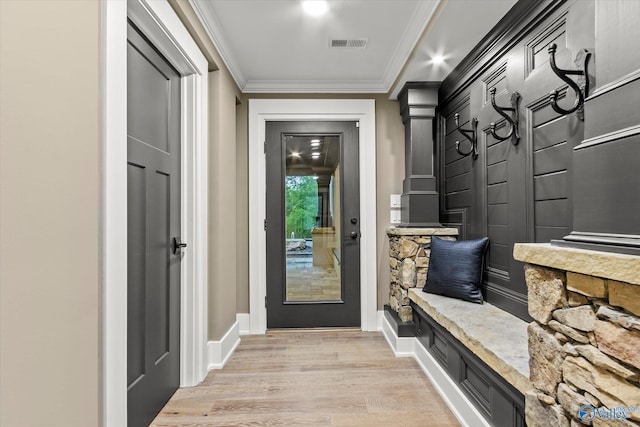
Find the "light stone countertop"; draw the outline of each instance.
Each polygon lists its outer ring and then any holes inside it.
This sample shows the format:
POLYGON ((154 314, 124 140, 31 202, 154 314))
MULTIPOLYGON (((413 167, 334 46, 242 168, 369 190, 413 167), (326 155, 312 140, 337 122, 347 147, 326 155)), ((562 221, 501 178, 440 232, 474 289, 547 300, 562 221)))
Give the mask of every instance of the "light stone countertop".
POLYGON ((405 235, 410 236, 423 236, 442 235, 449 236, 453 235, 457 236, 459 234, 457 228, 428 228, 398 227, 392 226, 387 228, 387 234, 391 236, 401 236, 405 235))
POLYGON ((439 324, 447 330, 489 366, 523 394, 533 389, 529 379, 529 362, 527 329, 528 323, 507 312, 487 303, 478 304, 438 295, 424 293, 420 288, 413 288, 409 290, 409 298, 420 307, 439 324))
POLYGON ((516 243, 514 247, 514 259, 524 262, 603 278, 616 280, 640 286, 640 256, 554 246, 550 244, 516 243))

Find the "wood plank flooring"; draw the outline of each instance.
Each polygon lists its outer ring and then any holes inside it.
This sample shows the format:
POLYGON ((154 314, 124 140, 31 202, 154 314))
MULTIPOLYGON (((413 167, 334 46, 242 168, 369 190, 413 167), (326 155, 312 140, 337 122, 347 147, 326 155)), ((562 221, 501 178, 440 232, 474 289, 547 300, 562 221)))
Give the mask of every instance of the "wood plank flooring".
POLYGON ((381 333, 366 333, 358 330, 317 330, 276 331, 256 336, 245 336, 224 369, 212 371, 198 387, 179 389, 151 425, 153 426, 342 426, 402 426, 447 427, 460 425, 414 360, 410 358, 396 358, 381 333))

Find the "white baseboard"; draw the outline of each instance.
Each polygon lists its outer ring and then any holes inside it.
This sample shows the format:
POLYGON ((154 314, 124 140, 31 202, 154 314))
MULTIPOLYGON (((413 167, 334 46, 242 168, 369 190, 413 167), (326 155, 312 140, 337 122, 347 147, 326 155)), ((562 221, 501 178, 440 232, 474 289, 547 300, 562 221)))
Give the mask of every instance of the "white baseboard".
POLYGON ((377 319, 376 317, 377 325, 377 330, 382 332, 383 328, 384 310, 378 310, 377 313, 377 319))
POLYGON ((218 369, 222 369, 239 344, 240 342, 240 325, 237 320, 222 338, 220 341, 208 341, 208 370, 218 369))
POLYGON ((239 324, 239 332, 240 336, 244 335, 248 335, 251 334, 251 318, 249 313, 237 313, 236 315, 237 321, 239 324))
POLYGON ((421 345, 415 337, 397 337, 394 330, 385 317, 382 318, 382 331, 387 341, 397 357, 413 357, 426 375, 454 415, 463 426, 468 427, 490 427, 490 425, 446 372, 427 350, 421 345))
POLYGON ((415 353, 414 348, 416 340, 414 337, 397 337, 392 327, 384 316, 384 311, 381 322, 382 324, 382 332, 394 353, 397 357, 414 357, 415 353))

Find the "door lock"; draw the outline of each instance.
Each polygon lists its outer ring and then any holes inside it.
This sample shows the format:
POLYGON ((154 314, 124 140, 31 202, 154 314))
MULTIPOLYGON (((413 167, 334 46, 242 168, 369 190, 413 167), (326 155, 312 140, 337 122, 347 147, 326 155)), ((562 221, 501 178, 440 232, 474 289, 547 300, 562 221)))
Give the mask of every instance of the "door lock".
POLYGON ((176 254, 181 251, 182 248, 186 248, 187 247, 187 243, 182 242, 178 239, 180 238, 173 238, 173 253, 176 254))
POLYGON ((358 232, 354 231, 353 230, 350 234, 351 239, 355 239, 354 240, 358 238, 358 232))

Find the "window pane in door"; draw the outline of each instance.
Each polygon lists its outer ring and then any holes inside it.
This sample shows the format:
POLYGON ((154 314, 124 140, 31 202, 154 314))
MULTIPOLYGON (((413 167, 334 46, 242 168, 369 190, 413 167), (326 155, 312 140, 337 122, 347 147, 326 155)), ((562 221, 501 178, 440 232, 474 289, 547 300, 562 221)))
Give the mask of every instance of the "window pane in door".
POLYGON ((339 136, 323 135, 286 135, 286 172, 284 184, 285 205, 286 273, 286 302, 295 302, 340 301, 342 297, 340 256, 341 252, 340 223, 340 142, 339 136))

